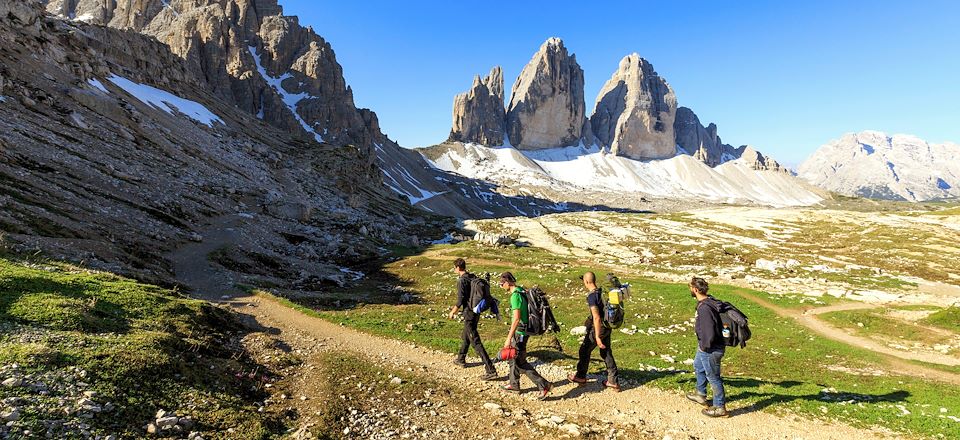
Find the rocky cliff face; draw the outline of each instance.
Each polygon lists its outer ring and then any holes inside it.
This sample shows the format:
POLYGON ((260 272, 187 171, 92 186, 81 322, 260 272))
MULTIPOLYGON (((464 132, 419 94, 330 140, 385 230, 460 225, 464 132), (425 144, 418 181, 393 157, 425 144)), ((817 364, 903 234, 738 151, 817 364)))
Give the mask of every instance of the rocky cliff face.
MULTIPOLYGON (((502 146, 501 128, 507 132, 511 144, 519 150, 542 150, 578 145, 603 147, 615 155, 637 160, 664 159, 675 156, 679 150, 712 167, 740 158, 746 147, 735 148, 721 141, 715 123, 704 127, 692 109, 677 106, 675 93, 664 78, 658 75, 650 63, 635 53, 624 57, 597 97, 594 114, 588 119, 583 116, 583 72, 558 38, 551 38, 545 42, 522 71, 513 87, 506 119, 501 119, 502 81, 501 71, 497 67, 485 78, 476 77, 470 90, 454 98, 453 125, 448 142, 474 143, 485 146, 502 146)), ((749 161, 759 169, 786 170, 779 166, 767 166, 772 159, 758 154, 749 161)))
MULTIPOLYGON (((358 153, 351 161, 348 171, 357 178, 384 184, 413 204, 433 212, 462 217, 483 217, 520 214, 514 207, 539 201, 516 202, 503 195, 490 198, 467 198, 462 192, 472 190, 487 191, 489 185, 432 169, 419 154, 402 148, 381 132, 376 114, 368 109, 356 109, 352 92, 343 79, 341 68, 330 45, 311 29, 301 26, 296 17, 284 16, 276 0, 120 0, 105 2, 98 0, 53 0, 46 3, 48 12, 68 20, 103 25, 153 36, 169 47, 169 52, 182 59, 186 70, 206 91, 272 126, 297 135, 302 141, 354 148, 358 153)), ((162 68, 145 75, 137 69, 128 69, 130 77, 162 85, 175 81, 162 68)), ((486 86, 489 92, 502 96, 502 86, 497 74, 491 76, 486 86)), ((100 48, 116 56, 124 56, 125 48, 109 48, 109 37, 104 35, 100 48)), ((140 63, 163 65, 143 58, 140 63)))
POLYGON ((455 141, 493 146, 502 144, 505 139, 505 128, 504 87, 501 67, 495 66, 485 78, 475 77, 470 90, 455 97, 453 108, 453 125, 448 141, 455 141))
POLYGON ((618 68, 604 85, 597 98, 594 114, 590 118, 593 133, 601 143, 616 155, 640 160, 669 158, 676 154, 674 127, 677 103, 674 93, 667 82, 657 74, 650 63, 635 53, 622 58, 618 68))
POLYGON ((897 200, 920 201, 942 198, 960 197, 960 145, 951 142, 932 144, 914 136, 906 135, 890 135, 876 131, 865 131, 857 133, 849 133, 822 146, 798 168, 798 176, 820 187, 845 195, 897 200))
POLYGON ((741 157, 746 146, 735 148, 728 144, 724 144, 719 136, 716 124, 711 123, 705 128, 695 113, 687 107, 678 107, 674 127, 677 145, 688 154, 710 166, 714 167, 724 163, 741 157))
MULTIPOLYGON (((139 32, 151 36, 168 45, 171 51, 185 60, 189 70, 198 78, 203 79, 215 95, 233 102, 240 108, 276 127, 300 134, 304 137, 336 145, 352 144, 362 150, 368 176, 377 174, 373 144, 388 142, 380 131, 375 114, 355 107, 352 92, 343 79, 342 70, 330 45, 311 29, 302 27, 296 17, 284 16, 276 0, 202 0, 198 1, 124 0, 105 2, 99 0, 57 1, 47 3, 47 11, 64 18, 139 32)), ((163 84, 168 80, 162 75, 154 81, 163 84)))
MULTIPOLYGON (((163 43, 142 34, 44 16, 39 2, 0 2, 0 75, 4 83, 0 100, 0 227, 4 232, 1 245, 21 251, 43 250, 48 256, 84 262, 86 266, 118 272, 161 283, 174 283, 176 276, 170 254, 190 242, 210 247, 211 258, 231 274, 231 281, 311 290, 350 281, 343 268, 378 256, 378 241, 408 244, 419 228, 443 230, 369 176, 368 157, 355 147, 322 143, 275 128, 222 96, 225 90, 214 91, 204 70, 163 43)), ((302 69, 309 75, 309 62, 302 69)))
POLYGON ((584 89, 583 71, 577 63, 574 55, 569 54, 560 38, 549 38, 541 47, 521 72, 512 89, 506 119, 506 127, 511 144, 520 150, 531 150, 553 148, 579 144, 585 126, 584 89))

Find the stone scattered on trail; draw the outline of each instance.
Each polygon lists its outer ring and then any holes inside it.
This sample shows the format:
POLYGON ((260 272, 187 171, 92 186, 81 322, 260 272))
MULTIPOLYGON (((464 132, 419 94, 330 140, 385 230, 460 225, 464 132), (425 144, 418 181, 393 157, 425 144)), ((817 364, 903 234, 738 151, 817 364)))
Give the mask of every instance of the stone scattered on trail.
POLYGON ((399 377, 393 377, 390 381, 390 383, 395 385, 399 385, 403 383, 403 380, 399 377))
POLYGON ((19 387, 23 385, 23 380, 19 378, 13 377, 3 380, 2 385, 5 387, 10 388, 19 387))
POLYGON ((483 404, 483 408, 484 408, 492 412, 502 412, 503 410, 501 406, 495 403, 489 402, 483 404))
POLYGON ((540 419, 535 422, 538 426, 551 428, 555 428, 559 425, 553 421, 549 418, 543 418, 545 419, 540 419))
POLYGON ((161 429, 167 427, 177 425, 180 419, 175 416, 169 416, 157 419, 155 424, 161 429))
POLYGON ((559 429, 562 431, 575 437, 580 437, 583 433, 581 431, 581 427, 575 424, 571 423, 560 425, 559 429))
POLYGON ((576 336, 582 336, 586 335, 586 326, 577 326, 579 327, 575 327, 570 330, 570 334, 576 336))
POLYGON ((16 421, 20 419, 20 413, 19 409, 13 409, 13 410, 0 414, 0 421, 9 422, 16 421))

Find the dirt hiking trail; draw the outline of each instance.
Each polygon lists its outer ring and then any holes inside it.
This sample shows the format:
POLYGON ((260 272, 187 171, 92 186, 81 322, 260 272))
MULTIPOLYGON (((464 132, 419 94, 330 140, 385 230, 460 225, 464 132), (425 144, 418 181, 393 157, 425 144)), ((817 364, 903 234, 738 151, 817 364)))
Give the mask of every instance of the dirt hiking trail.
MULTIPOLYGON (((318 340, 324 341, 327 349, 353 352, 371 359, 403 365, 436 379, 453 389, 473 390, 493 402, 499 402, 505 409, 538 412, 546 409, 554 413, 607 420, 618 426, 642 426, 643 431, 656 433, 657 438, 728 439, 886 439, 903 437, 883 430, 865 430, 838 423, 810 420, 796 416, 778 416, 762 412, 752 407, 739 407, 735 401, 728 405, 732 418, 710 419, 700 414, 701 407, 689 401, 681 394, 643 386, 628 388, 619 393, 601 389, 596 382, 577 387, 566 379, 567 371, 547 365, 538 365, 538 370, 555 385, 550 398, 544 402, 534 400, 533 391, 518 396, 499 390, 502 381, 484 382, 479 379, 482 368, 464 369, 454 365, 452 355, 401 341, 370 335, 299 312, 264 296, 251 295, 236 288, 232 277, 210 262, 208 255, 220 247, 235 241, 238 232, 234 227, 239 219, 235 216, 225 216, 206 228, 203 242, 189 243, 170 254, 178 278, 201 298, 226 304, 252 321, 251 329, 270 329, 274 336, 292 349, 310 351, 318 340)), ((320 372, 312 369, 301 369, 297 381, 301 383, 321 382, 320 372)), ((499 375, 506 376, 507 363, 497 363, 499 375)), ((525 377, 520 383, 525 390, 534 391, 525 377)), ((481 413, 485 401, 470 402, 481 413)), ((461 438, 476 437, 467 428, 461 438)))
MULTIPOLYGON (((273 329, 279 338, 294 348, 303 341, 323 340, 330 349, 351 351, 376 359, 388 359, 407 365, 454 387, 477 390, 491 402, 498 402, 506 408, 533 411, 548 409, 554 413, 604 418, 618 425, 640 424, 662 436, 669 435, 673 438, 764 439, 869 439, 898 438, 890 433, 858 429, 846 425, 807 420, 799 417, 781 417, 754 410, 750 407, 738 407, 735 402, 727 406, 734 416, 726 419, 709 419, 699 413, 701 407, 688 401, 681 394, 642 386, 626 389, 620 393, 602 390, 597 383, 576 387, 550 368, 537 367, 556 386, 546 402, 535 401, 530 383, 524 378, 521 382, 525 390, 532 391, 518 396, 497 389, 505 382, 484 382, 479 379, 480 367, 465 369, 453 365, 451 355, 400 341, 367 334, 301 313, 264 296, 247 296, 233 299, 227 304, 256 321, 258 325, 273 329)), ((507 371, 505 363, 497 363, 499 373, 505 376, 507 371)), ((484 411, 482 402, 474 402, 478 411, 484 411)), ((309 382, 309 377, 302 377, 303 381, 309 382)), ((304 375, 314 374, 303 370, 304 375)))
POLYGON ((877 308, 877 304, 863 303, 849 303, 804 310, 795 310, 781 307, 769 301, 743 291, 736 291, 739 295, 772 310, 780 316, 793 318, 800 324, 823 337, 857 347, 862 348, 881 354, 886 360, 889 368, 899 373, 940 381, 960 386, 960 374, 952 373, 907 362, 905 360, 913 360, 952 366, 960 364, 960 360, 952 356, 926 352, 916 352, 896 349, 882 344, 875 340, 854 335, 842 329, 837 328, 819 319, 817 315, 838 311, 869 309, 877 308))

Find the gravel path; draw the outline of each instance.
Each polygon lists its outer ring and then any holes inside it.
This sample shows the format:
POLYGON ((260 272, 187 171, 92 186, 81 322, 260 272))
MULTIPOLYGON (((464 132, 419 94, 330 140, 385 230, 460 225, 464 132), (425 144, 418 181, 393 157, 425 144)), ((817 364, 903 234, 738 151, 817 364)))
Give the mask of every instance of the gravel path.
MULTIPOLYGON (((619 394, 601 390, 597 384, 576 387, 565 380, 567 370, 547 365, 540 365, 537 370, 556 384, 550 400, 544 403, 533 400, 532 392, 517 396, 504 393, 497 389, 500 383, 479 381, 480 368, 462 369, 453 365, 450 355, 404 342, 370 335, 295 311, 267 298, 257 296, 237 298, 228 303, 240 312, 249 315, 262 326, 272 329, 279 338, 292 347, 319 339, 336 349, 354 351, 364 355, 409 365, 453 386, 474 389, 493 400, 503 402, 504 407, 521 408, 531 411, 547 410, 559 414, 602 417, 616 424, 641 425, 667 438, 778 439, 865 439, 896 438, 894 434, 853 428, 845 425, 806 420, 795 416, 781 417, 745 408, 730 407, 734 416, 727 419, 711 420, 699 414, 699 408, 677 393, 640 386, 626 389, 619 394)), ((506 372, 505 363, 497 365, 501 374, 506 372)), ((479 410, 485 402, 476 402, 479 410)), ((523 387, 531 386, 524 378, 523 387)), ((302 374, 312 374, 308 369, 302 374)))

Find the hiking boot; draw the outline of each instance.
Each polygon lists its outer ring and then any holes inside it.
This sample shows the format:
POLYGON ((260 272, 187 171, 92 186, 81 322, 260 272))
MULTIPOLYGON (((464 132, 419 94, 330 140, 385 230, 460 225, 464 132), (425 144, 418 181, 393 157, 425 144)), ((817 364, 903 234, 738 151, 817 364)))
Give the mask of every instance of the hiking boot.
POLYGON ((606 380, 605 379, 601 381, 601 385, 605 387, 610 389, 615 392, 620 392, 621 390, 620 386, 617 384, 610 383, 606 380))
POLYGON ((454 365, 459 366, 463 368, 466 368, 467 366, 465 359, 463 359, 457 358, 453 361, 454 365))
POLYGON ((713 406, 702 410, 702 414, 706 415, 706 416, 714 418, 729 417, 729 415, 725 407, 725 406, 713 406))
POLYGON ((705 396, 698 393, 686 393, 686 398, 694 402, 706 407, 710 406, 705 396))
POLYGON ((511 384, 501 385, 501 389, 505 391, 513 393, 518 393, 518 395, 521 391, 519 387, 519 386, 511 384))
POLYGON ((577 383, 575 384, 581 385, 586 383, 589 381, 585 378, 580 378, 576 376, 573 374, 569 374, 568 376, 568 380, 572 383, 577 383))
POLYGON ((551 390, 552 390, 552 385, 548 383, 538 394, 538 395, 537 399, 542 401, 547 399, 551 390))
POLYGON ((486 381, 493 381, 499 379, 498 373, 494 372, 486 372, 486 373, 480 376, 481 380, 486 381))

